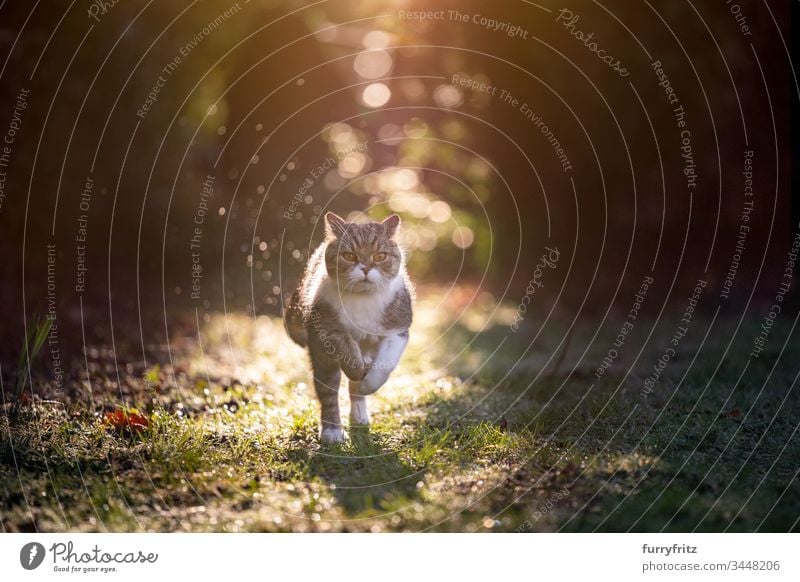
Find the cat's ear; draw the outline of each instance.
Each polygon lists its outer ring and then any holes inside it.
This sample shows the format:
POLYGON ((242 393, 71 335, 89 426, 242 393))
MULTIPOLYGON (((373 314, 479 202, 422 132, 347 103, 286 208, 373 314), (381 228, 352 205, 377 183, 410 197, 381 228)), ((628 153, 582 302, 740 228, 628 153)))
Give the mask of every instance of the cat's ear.
POLYGON ((400 217, 396 214, 392 214, 392 215, 383 220, 381 224, 383 225, 386 236, 390 238, 394 236, 401 222, 400 217))
POLYGON ((346 221, 336 214, 332 212, 325 213, 325 223, 326 233, 331 236, 338 238, 344 235, 346 228, 346 221))

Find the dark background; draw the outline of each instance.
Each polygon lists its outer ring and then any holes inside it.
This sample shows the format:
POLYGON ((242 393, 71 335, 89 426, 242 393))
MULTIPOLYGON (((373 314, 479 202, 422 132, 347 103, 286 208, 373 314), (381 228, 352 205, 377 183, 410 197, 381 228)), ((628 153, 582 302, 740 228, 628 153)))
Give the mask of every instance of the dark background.
POLYGON ((420 285, 455 285, 488 290, 495 298, 518 302, 546 245, 559 247, 563 260, 536 308, 545 311, 555 302, 565 317, 625 310, 646 273, 657 281, 647 308, 682 303, 698 279, 706 279, 711 290, 699 309, 733 315, 772 303, 799 215, 790 195, 791 70, 782 37, 790 39, 789 2, 769 2, 775 21, 759 4, 741 2, 752 36, 743 36, 733 16, 716 2, 693 3, 669 2, 619 3, 606 11, 593 2, 574 2, 569 8, 581 17, 576 29, 594 32, 600 46, 623 61, 631 75, 623 80, 552 20, 561 6, 544 2, 552 14, 522 2, 327 2, 305 8, 301 2, 250 2, 201 41, 172 74, 145 120, 136 115, 163 68, 201 29, 232 5, 226 2, 161 3, 120 2, 95 22, 80 8, 65 13, 66 1, 31 10, 29 3, 10 3, 1 9, 0 133, 6 131, 20 88, 30 89, 29 104, 15 140, 0 217, 2 357, 17 358, 27 319, 47 311, 47 244, 57 247, 55 294, 58 324, 69 339, 65 350, 80 349, 79 336, 109 344, 114 328, 117 351, 141 343, 145 350, 166 343, 173 318, 222 310, 274 315, 295 283, 310 248, 321 239, 317 219, 326 209, 346 214, 367 209, 374 219, 391 213, 392 189, 367 185, 367 175, 397 166, 419 166, 417 192, 426 202, 445 201, 453 219, 442 224, 403 210, 412 274, 420 285), (310 169, 337 151, 329 142, 333 123, 347 123, 355 141, 367 143, 368 163, 355 177, 316 181, 295 217, 283 216, 310 169), (446 108, 434 95, 457 72, 506 89, 541 115, 568 153, 573 169, 565 174, 541 132, 514 107, 463 88, 461 104, 446 108), (354 72, 353 61, 370 29, 390 33, 389 102, 382 107, 368 108, 358 98, 369 81, 354 72), (649 63, 660 59, 686 111, 699 180, 690 202, 685 186, 676 123, 649 63), (743 151, 754 150, 755 203, 744 253, 728 301, 718 297, 736 246, 743 198, 743 151), (424 23, 397 18, 398 9, 480 12, 524 27, 529 38, 511 38, 475 24, 448 20, 424 23), (201 300, 192 300, 190 238, 204 178, 215 175, 214 193, 203 228, 201 300), (88 223, 87 289, 81 294, 74 292, 79 195, 89 174, 95 183, 88 223), (475 241, 464 250, 452 243, 457 224, 471 229, 475 241), (388 134, 398 138, 391 145, 375 141, 388 134))

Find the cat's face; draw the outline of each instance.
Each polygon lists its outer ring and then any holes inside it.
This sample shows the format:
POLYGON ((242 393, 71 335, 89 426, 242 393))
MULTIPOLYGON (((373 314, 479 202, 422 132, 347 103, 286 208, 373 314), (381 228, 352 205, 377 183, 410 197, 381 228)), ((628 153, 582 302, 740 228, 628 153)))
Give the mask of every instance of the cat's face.
POLYGON ((336 281, 341 293, 369 293, 376 292, 386 287, 398 274, 402 266, 403 258, 402 251, 393 238, 401 221, 397 215, 393 215, 381 222, 373 222, 362 224, 348 222, 333 213, 326 213, 325 218, 326 231, 328 235, 328 244, 325 254, 325 259, 328 275, 336 281))

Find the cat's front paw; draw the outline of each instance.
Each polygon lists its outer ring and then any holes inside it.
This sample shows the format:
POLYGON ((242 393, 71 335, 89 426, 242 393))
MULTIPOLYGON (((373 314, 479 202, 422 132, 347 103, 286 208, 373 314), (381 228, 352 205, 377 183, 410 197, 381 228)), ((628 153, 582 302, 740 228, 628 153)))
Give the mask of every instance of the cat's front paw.
POLYGON ((326 444, 345 443, 347 439, 347 436, 344 430, 340 427, 327 427, 322 429, 320 437, 321 442, 326 444))
POLYGON ((355 397, 351 396, 350 423, 350 427, 359 426, 370 426, 370 417, 367 404, 366 399, 362 397, 355 397))
POLYGON ((363 395, 369 395, 374 393, 387 382, 390 372, 384 369, 380 366, 376 366, 371 368, 359 384, 358 394, 363 395))
POLYGON ((366 356, 346 366, 342 366, 342 369, 347 377, 354 382, 360 382, 367 374, 371 367, 372 359, 366 356))

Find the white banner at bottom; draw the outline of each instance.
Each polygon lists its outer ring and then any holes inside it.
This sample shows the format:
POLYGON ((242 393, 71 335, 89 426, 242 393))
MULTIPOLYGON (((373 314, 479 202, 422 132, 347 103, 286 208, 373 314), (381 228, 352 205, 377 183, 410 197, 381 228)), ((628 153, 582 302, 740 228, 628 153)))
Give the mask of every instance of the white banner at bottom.
POLYGON ((614 580, 800 580, 800 537, 791 534, 326 534, 7 534, 0 536, 0 579, 5 581, 28 580, 87 580, 130 581, 182 579, 229 579, 239 576, 257 576, 258 581, 281 580, 368 581, 449 580, 504 580, 510 578, 527 580, 572 579, 577 576, 614 580))

